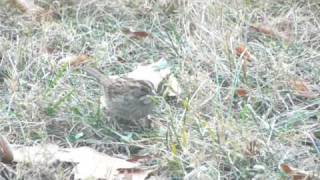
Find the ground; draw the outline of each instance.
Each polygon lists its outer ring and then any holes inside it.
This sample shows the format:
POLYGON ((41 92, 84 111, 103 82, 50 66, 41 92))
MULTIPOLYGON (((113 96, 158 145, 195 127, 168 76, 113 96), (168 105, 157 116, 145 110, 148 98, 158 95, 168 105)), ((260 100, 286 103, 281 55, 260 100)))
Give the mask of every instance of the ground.
MULTIPOLYGON (((303 170, 320 172, 319 160, 320 154, 320 85, 320 5, 317 0, 267 1, 241 0, 201 1, 173 0, 116 0, 112 1, 94 0, 85 1, 47 0, 38 0, 34 3, 45 9, 51 9, 55 14, 52 19, 31 19, 17 7, 2 0, 0 8, 0 88, 0 133, 9 139, 10 143, 26 145, 53 143, 63 147, 89 146, 110 155, 120 154, 129 158, 139 152, 152 157, 152 165, 158 167, 155 176, 163 178, 180 179, 188 177, 192 179, 286 179, 287 175, 278 167, 284 163, 303 170), (59 65, 59 60, 67 56, 84 54, 93 58, 95 66, 108 75, 117 75, 132 71, 139 63, 148 64, 164 58, 168 61, 173 73, 182 87, 182 94, 175 98, 168 98, 163 95, 152 118, 157 122, 153 129, 142 132, 117 132, 105 120, 105 113, 101 111, 100 96, 104 94, 100 85, 81 71, 70 67, 59 65), (150 33, 146 38, 132 38, 125 33, 127 29, 150 33)), ((11 169, 8 174, 13 179, 70 179, 71 175, 70 165, 63 164, 51 167, 31 167, 21 164, 10 166, 1 164, 1 169, 11 169)))

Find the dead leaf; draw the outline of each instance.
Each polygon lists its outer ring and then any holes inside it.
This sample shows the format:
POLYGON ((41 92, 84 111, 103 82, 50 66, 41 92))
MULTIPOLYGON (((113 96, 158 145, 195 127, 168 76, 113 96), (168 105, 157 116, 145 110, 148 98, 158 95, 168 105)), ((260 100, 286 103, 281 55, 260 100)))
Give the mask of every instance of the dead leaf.
POLYGON ((79 162, 74 169, 75 179, 82 179, 95 178, 93 179, 101 178, 112 179, 119 176, 120 174, 118 170, 119 168, 132 169, 139 168, 140 163, 132 163, 122 159, 111 157, 105 154, 96 151, 88 147, 82 147, 80 148, 70 148, 63 150, 68 153, 60 154, 63 155, 59 157, 59 160, 69 160, 72 156, 71 160, 79 162))
POLYGON ((299 80, 297 80, 289 82, 291 83, 293 89, 298 92, 305 92, 309 91, 309 90, 303 81, 299 80))
POLYGON ((319 173, 316 174, 315 172, 299 170, 299 169, 291 167, 287 164, 281 164, 280 166, 281 170, 289 176, 294 180, 305 180, 320 179, 320 177, 319 173))
POLYGON ((248 91, 247 90, 242 88, 238 88, 236 91, 237 96, 240 97, 244 97, 248 96, 248 91))
POLYGON ((292 171, 290 167, 286 164, 281 164, 280 166, 283 172, 284 171, 287 175, 288 173, 288 175, 292 173, 292 171))
POLYGON ((289 83, 291 87, 295 94, 298 94, 296 95, 304 97, 308 98, 312 98, 316 96, 308 87, 306 83, 304 81, 300 80, 292 80, 290 81, 289 82, 289 83))
POLYGON ((267 36, 270 37, 275 37, 276 35, 272 27, 267 25, 262 25, 262 24, 260 25, 256 25, 258 26, 251 25, 250 28, 254 31, 261 33, 262 33, 267 36))
POLYGON ((129 34, 130 38, 136 38, 141 39, 146 37, 149 36, 149 33, 141 31, 139 32, 130 32, 129 34))
POLYGON ((1 135, 0 136, 0 162, 8 163, 12 162, 13 158, 13 155, 9 144, 7 140, 1 135))
POLYGON ((30 146, 12 145, 11 146, 13 156, 13 160, 14 162, 27 163, 43 164, 48 163, 48 164, 52 163, 56 161, 55 154, 59 151, 59 147, 56 145, 51 144, 47 144, 47 145, 30 146))
POLYGON ((248 70, 247 65, 248 67, 247 63, 252 61, 252 59, 253 59, 251 54, 250 54, 245 46, 246 45, 241 44, 236 48, 235 49, 236 55, 239 57, 244 57, 244 61, 242 63, 242 69, 244 77, 244 79, 247 79, 247 68, 248 70))
POLYGON ((88 147, 72 148, 61 148, 56 145, 50 144, 45 145, 41 145, 29 147, 25 146, 17 145, 12 145, 13 161, 20 163, 29 163, 41 165, 42 164, 51 164, 58 161, 63 162, 71 162, 76 164, 73 170, 74 175, 74 179, 118 179, 122 177, 126 177, 130 176, 130 179, 145 179, 153 170, 141 168, 141 164, 137 162, 131 162, 121 159, 109 156, 103 153, 98 152, 93 149, 88 147))
POLYGON ((82 55, 74 55, 68 56, 64 58, 59 61, 59 64, 66 64, 70 65, 74 67, 77 67, 83 64, 84 64, 89 61, 89 57, 86 55, 80 54, 82 55))
POLYGON ((157 89, 161 81, 165 79, 170 73, 170 68, 168 62, 165 60, 163 59, 149 65, 142 66, 142 65, 137 67, 135 70, 127 74, 127 77, 138 80, 146 80, 151 82, 154 86, 157 89))
POLYGON ((142 31, 133 32, 129 29, 128 28, 124 28, 123 27, 122 32, 127 35, 131 38, 138 39, 143 39, 149 36, 150 34, 146 32, 142 31))
POLYGON ((252 61, 252 55, 250 54, 245 46, 246 45, 241 44, 240 46, 235 48, 236 54, 238 57, 243 56, 244 58, 245 59, 250 62, 252 61))
POLYGON ((263 34, 268 37, 273 38, 279 38, 284 40, 288 42, 292 41, 291 34, 290 36, 290 31, 287 26, 285 29, 282 27, 279 28, 280 31, 277 30, 277 28, 267 24, 261 24, 259 25, 251 25, 250 27, 252 31, 258 32, 263 34))

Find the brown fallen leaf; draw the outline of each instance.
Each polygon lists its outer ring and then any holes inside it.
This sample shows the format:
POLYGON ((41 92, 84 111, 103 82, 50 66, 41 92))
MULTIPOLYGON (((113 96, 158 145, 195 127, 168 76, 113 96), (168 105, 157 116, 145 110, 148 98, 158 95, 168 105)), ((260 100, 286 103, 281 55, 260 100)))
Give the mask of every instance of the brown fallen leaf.
POLYGON ((13 155, 9 144, 7 140, 1 135, 0 136, 0 162, 9 163, 13 161, 13 155))
POLYGON ((246 45, 240 44, 239 46, 235 48, 236 55, 239 57, 242 56, 245 57, 243 58, 250 62, 252 61, 252 55, 250 54, 245 46, 246 45))
POLYGON ((301 80, 291 80, 290 82, 289 80, 289 85, 290 85, 292 90, 293 90, 295 94, 302 97, 311 98, 315 97, 316 95, 310 90, 305 82, 301 80))
POLYGON ((285 41, 290 42, 292 41, 291 32, 290 34, 290 30, 287 26, 285 29, 281 27, 279 30, 277 28, 267 24, 262 24, 258 25, 251 25, 250 27, 252 31, 258 32, 263 34, 268 37, 273 38, 279 38, 284 40, 285 41))
POLYGON ((236 88, 236 93, 238 97, 244 97, 248 96, 248 91, 247 90, 242 88, 238 88, 237 90, 236 88))
POLYGON ((142 32, 133 32, 129 33, 129 36, 133 38, 144 38, 150 35, 148 34, 150 33, 144 32, 140 31, 142 32))
POLYGON ((251 54, 249 53, 244 44, 240 44, 239 46, 235 48, 235 52, 238 57, 244 57, 244 61, 242 63, 242 69, 245 81, 247 78, 247 68, 248 64, 247 63, 252 61, 252 59, 253 59, 251 54))
POLYGON ((298 92, 304 92, 309 91, 308 87, 306 85, 303 81, 299 80, 294 80, 296 81, 290 81, 291 84, 294 90, 298 92))
POLYGON ((122 32, 127 35, 131 38, 138 39, 143 39, 149 36, 150 34, 146 32, 142 31, 132 32, 130 29, 126 28, 122 28, 122 32))
POLYGON ((319 173, 315 173, 315 172, 299 170, 299 169, 291 167, 287 164, 281 164, 280 167, 281 170, 285 173, 293 179, 291 180, 307 180, 320 179, 320 177, 319 173))
POLYGON ((68 56, 64 58, 59 61, 59 64, 67 64, 73 67, 77 67, 83 64, 84 64, 89 61, 89 57, 86 55, 83 54, 79 55, 74 55, 68 56))
POLYGON ((261 24, 256 26, 252 25, 250 27, 253 31, 258 32, 270 37, 275 37, 276 35, 272 27, 268 25, 263 25, 261 24))

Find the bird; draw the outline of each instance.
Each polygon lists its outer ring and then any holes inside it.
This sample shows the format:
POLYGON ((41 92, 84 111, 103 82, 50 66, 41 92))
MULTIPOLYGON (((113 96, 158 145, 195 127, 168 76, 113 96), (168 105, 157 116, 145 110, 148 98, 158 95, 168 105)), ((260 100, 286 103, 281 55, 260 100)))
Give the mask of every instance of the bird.
MULTIPOLYGON (((81 68, 89 75, 97 79, 99 83, 103 86, 105 95, 105 101, 107 105, 107 113, 111 118, 115 120, 127 124, 143 125, 140 123, 146 123, 141 120, 148 116, 153 111, 155 103, 154 104, 153 98, 156 94, 154 86, 150 81, 144 80, 138 80, 126 77, 119 77, 114 79, 107 76, 102 73, 97 69, 87 66, 81 68)), ((150 126, 149 122, 148 124, 143 126, 150 126)))

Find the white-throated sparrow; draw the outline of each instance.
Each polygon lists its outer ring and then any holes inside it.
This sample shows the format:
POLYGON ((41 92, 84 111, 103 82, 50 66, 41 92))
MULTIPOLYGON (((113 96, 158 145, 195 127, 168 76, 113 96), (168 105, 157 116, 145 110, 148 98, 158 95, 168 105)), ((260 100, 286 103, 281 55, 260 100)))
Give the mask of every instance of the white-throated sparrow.
POLYGON ((102 84, 104 88, 107 107, 107 111, 111 118, 121 121, 125 123, 129 123, 140 124, 139 120, 145 117, 152 112, 154 105, 152 98, 155 94, 155 89, 152 83, 148 81, 142 80, 137 80, 129 78, 124 77, 113 79, 106 76, 96 69, 91 67, 83 67, 82 69, 90 75, 96 78, 102 84))

